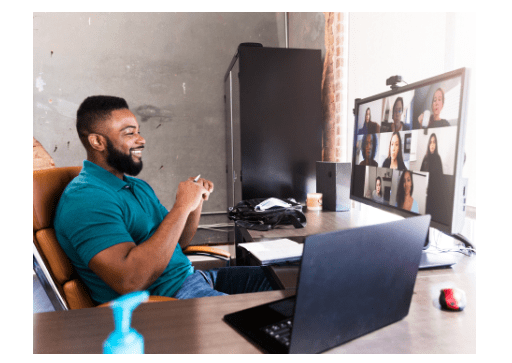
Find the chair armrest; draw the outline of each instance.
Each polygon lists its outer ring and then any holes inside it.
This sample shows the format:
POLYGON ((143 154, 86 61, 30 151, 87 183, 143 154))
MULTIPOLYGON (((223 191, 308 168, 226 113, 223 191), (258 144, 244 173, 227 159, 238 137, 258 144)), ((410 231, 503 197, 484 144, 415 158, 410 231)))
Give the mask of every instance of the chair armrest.
POLYGON ((212 247, 204 246, 188 246, 182 251, 186 255, 201 255, 213 257, 229 261, 231 256, 229 252, 222 249, 212 247))

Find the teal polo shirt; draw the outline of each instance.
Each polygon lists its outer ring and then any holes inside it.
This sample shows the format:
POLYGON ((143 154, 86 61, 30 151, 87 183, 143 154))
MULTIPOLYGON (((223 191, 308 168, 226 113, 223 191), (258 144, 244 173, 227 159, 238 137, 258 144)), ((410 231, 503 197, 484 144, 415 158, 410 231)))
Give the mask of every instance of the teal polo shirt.
MULTIPOLYGON (((93 300, 99 303, 110 301, 118 297, 118 293, 113 290, 88 267, 90 260, 101 251, 117 244, 125 242, 133 242, 138 245, 150 238, 168 213, 167 209, 160 203, 153 190, 145 181, 125 175, 123 180, 90 161, 85 160, 81 172, 65 189, 57 207, 54 223, 57 238, 64 251, 70 259, 78 274, 87 286, 93 300)), ((180 288, 185 278, 194 272, 191 262, 183 253, 178 243, 167 267, 162 274, 147 290, 153 295, 171 296, 180 288)))

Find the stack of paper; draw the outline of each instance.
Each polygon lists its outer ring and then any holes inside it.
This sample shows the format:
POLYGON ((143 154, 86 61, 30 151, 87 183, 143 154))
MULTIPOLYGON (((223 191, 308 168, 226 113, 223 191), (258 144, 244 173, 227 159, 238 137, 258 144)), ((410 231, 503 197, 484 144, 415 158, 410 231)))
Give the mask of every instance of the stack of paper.
POLYGON ((286 262, 292 262, 300 260, 303 252, 303 244, 298 243, 289 239, 279 239, 277 240, 273 240, 260 242, 242 243, 238 244, 238 246, 245 249, 253 255, 262 265, 275 264, 286 262))

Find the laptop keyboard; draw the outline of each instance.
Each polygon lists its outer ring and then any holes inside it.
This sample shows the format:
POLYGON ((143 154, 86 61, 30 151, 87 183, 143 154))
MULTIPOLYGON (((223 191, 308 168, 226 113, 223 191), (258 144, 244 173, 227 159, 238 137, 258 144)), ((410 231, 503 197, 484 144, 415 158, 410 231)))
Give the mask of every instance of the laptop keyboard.
POLYGON ((292 319, 288 318, 279 322, 271 324, 261 328, 266 334, 268 336, 276 340, 287 347, 289 347, 290 343, 291 332, 292 326, 292 319))

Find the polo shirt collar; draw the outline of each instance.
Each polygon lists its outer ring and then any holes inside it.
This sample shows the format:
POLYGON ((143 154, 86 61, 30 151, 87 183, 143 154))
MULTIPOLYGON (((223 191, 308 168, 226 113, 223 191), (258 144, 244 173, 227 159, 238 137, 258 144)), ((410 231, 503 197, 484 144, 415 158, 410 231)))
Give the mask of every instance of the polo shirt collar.
POLYGON ((105 184, 115 191, 118 191, 125 188, 129 187, 133 184, 127 180, 126 176, 123 176, 123 180, 119 179, 118 177, 96 164, 87 160, 84 160, 83 165, 83 172, 95 177, 102 181, 105 184))

